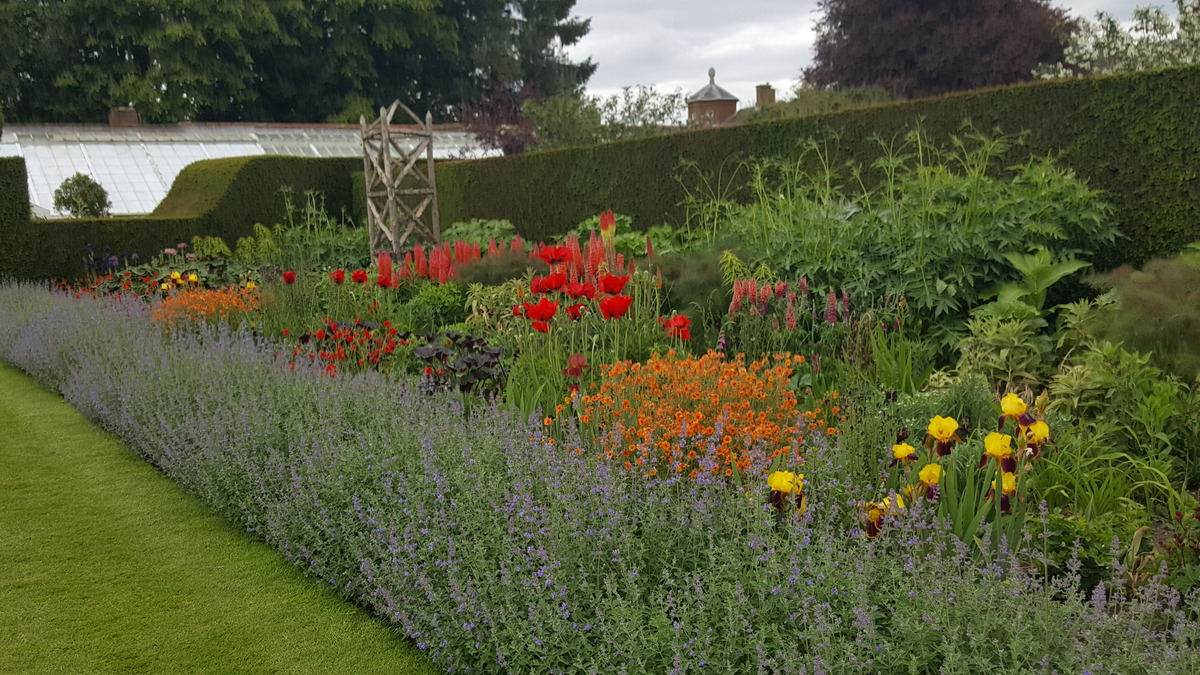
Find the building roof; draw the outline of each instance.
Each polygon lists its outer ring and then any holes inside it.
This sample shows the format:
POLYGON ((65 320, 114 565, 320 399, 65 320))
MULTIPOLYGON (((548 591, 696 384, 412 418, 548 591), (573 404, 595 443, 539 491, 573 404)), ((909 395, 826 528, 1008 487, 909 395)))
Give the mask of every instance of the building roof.
POLYGON ((738 101, 738 98, 726 90, 715 84, 715 68, 710 68, 708 72, 710 81, 705 87, 686 98, 687 103, 715 101, 738 101))
MULTIPOLYGON (((0 140, 0 156, 20 156, 26 159, 31 204, 35 217, 54 217, 53 194, 62 181, 78 172, 92 176, 108 191, 114 215, 149 214, 165 196, 178 173, 189 164, 204 159, 260 155, 278 155, 320 157, 362 157, 361 131, 359 125, 280 125, 237 123, 185 123, 173 125, 123 127, 100 125, 5 125, 0 140)), ((458 125, 434 125, 434 157, 447 158, 485 154, 472 134, 458 125)), ((392 129, 416 128, 407 125, 392 125, 392 129)))

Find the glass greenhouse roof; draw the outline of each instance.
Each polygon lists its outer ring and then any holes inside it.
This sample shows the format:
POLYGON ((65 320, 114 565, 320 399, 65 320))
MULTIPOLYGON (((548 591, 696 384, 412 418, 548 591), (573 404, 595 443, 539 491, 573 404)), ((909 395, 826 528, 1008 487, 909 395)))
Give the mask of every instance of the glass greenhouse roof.
MULTIPOLYGON (((114 127, 99 125, 6 125, 0 138, 0 156, 20 156, 26 158, 31 204, 36 217, 59 217, 53 210, 53 192, 65 179, 78 172, 92 176, 108 191, 114 214, 147 214, 164 198, 176 176, 189 164, 204 159, 272 154, 277 155, 319 157, 362 157, 360 130, 357 126, 313 125, 194 124, 169 126, 114 127)), ((435 128, 434 155, 438 158, 484 155, 473 136, 457 127, 435 128)))

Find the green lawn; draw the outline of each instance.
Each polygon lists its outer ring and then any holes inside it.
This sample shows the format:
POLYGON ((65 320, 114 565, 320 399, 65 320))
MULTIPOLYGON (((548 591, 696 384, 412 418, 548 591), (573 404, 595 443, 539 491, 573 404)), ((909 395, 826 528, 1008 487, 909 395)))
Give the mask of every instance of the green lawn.
POLYGON ((0 673, 435 673, 429 661, 397 633, 285 564, 271 549, 222 520, 107 435, 101 433, 71 407, 9 366, 0 365, 0 673))

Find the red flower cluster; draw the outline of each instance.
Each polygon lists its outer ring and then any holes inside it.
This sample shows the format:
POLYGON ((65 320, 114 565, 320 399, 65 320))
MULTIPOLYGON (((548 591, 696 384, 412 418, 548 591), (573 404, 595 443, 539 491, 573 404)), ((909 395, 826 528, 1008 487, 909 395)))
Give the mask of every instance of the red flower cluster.
MULTIPOLYGON (((621 318, 627 313, 632 303, 632 297, 620 294, 630 279, 629 275, 617 276, 606 273, 597 280, 597 285, 590 282, 568 281, 568 276, 560 271, 543 277, 534 276, 529 287, 533 294, 548 294, 562 292, 572 299, 594 300, 597 294, 596 285, 607 295, 597 302, 602 318, 607 319, 621 318)), ((532 327, 539 332, 548 333, 550 320, 557 312, 559 302, 544 297, 536 304, 524 303, 513 308, 513 315, 532 319, 532 327)), ((588 305, 585 301, 564 306, 564 310, 573 321, 579 321, 588 305)))
POLYGON ((659 321, 663 326, 666 331, 667 338, 678 338, 684 340, 689 340, 691 336, 690 331, 691 320, 685 315, 676 315, 668 319, 660 318, 659 321))
POLYGON ((352 371, 359 371, 371 369, 385 370, 391 367, 394 352, 399 348, 408 344, 406 334, 402 335, 386 320, 379 326, 365 323, 360 319, 349 325, 341 324, 326 317, 323 328, 301 335, 291 354, 298 359, 319 360, 326 364, 326 372, 332 376, 337 373, 338 364, 352 371))

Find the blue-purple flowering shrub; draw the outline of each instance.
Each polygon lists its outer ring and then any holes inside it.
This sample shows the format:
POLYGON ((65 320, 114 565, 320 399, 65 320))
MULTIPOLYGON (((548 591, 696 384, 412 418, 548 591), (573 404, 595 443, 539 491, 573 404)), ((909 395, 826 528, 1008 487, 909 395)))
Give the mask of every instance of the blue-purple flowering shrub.
MULTIPOLYGON (((765 482, 744 492, 713 482, 652 479, 610 469, 564 449, 534 424, 496 407, 472 411, 467 421, 453 398, 419 394, 410 384, 369 373, 329 379, 316 369, 288 368, 288 352, 249 333, 225 328, 164 334, 141 304, 69 296, 30 286, 0 287, 0 358, 27 369, 182 485, 277 548, 287 559, 397 626, 449 672, 652 673, 677 672, 957 672, 1010 671, 1197 672, 1197 601, 1152 581, 1128 599, 1121 585, 1100 585, 1089 598, 1077 593, 1077 575, 1046 583, 1025 559, 996 550, 983 566, 939 526, 919 502, 885 522, 882 535, 870 541, 859 531, 858 502, 877 497, 872 487, 838 479, 842 447, 820 441, 804 467, 808 509, 778 515, 765 503, 765 482)), ((1038 541, 1026 541, 1025 554, 1036 555, 1038 541)))

